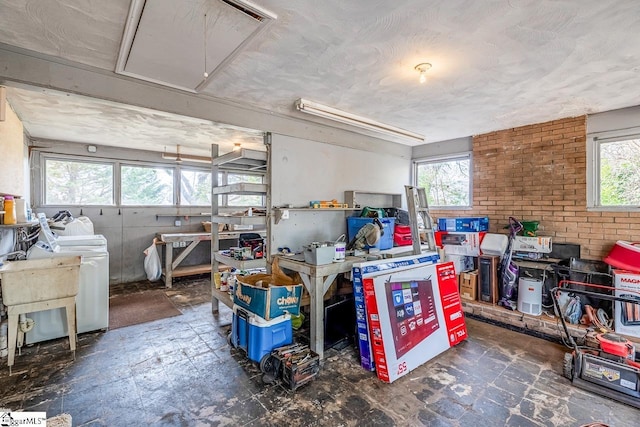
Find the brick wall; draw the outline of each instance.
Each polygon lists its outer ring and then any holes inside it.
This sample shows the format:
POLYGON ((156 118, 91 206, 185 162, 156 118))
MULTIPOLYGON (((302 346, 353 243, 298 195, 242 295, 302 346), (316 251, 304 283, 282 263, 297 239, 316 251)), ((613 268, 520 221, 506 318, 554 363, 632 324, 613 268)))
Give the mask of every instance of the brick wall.
POLYGON ((539 235, 553 236, 553 241, 563 243, 576 243, 581 245, 581 258, 592 259, 603 259, 617 240, 640 241, 640 212, 608 212, 586 211, 586 116, 581 116, 478 135, 473 138, 473 209, 469 211, 430 210, 433 217, 458 216, 488 216, 490 220, 490 231, 494 233, 507 233, 503 228, 507 224, 509 215, 521 220, 540 220, 539 235))

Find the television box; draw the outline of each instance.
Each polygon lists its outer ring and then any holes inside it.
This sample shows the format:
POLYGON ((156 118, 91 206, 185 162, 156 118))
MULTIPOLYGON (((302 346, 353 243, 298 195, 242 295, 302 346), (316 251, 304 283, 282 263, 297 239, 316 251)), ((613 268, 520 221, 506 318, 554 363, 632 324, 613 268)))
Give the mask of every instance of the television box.
POLYGON ((478 275, 477 271, 466 271, 468 272, 463 272, 458 275, 459 290, 461 298, 474 301, 477 300, 478 279, 478 275))
POLYGON ((614 308, 614 326, 615 332, 625 335, 636 337, 640 337, 640 273, 636 273, 624 270, 614 269, 613 271, 615 291, 615 295, 619 297, 623 297, 638 301, 638 303, 615 301, 614 308))
POLYGON ((378 378, 384 382, 391 383, 434 357, 467 338, 467 331, 457 286, 456 274, 452 263, 436 264, 419 264, 419 255, 359 264, 364 271, 363 283, 371 346, 378 378), (369 274, 366 272, 372 268, 376 269, 369 274))
POLYGON ((519 236, 515 236, 512 245, 512 251, 519 251, 541 253, 550 253, 552 250, 552 244, 551 237, 540 237, 542 236, 535 237, 519 236))
POLYGON ((489 217, 467 217, 465 218, 438 218, 438 230, 441 231, 466 232, 470 232, 489 231, 489 217))
MULTIPOLYGON (((366 248, 374 248, 382 250, 385 250, 393 248, 393 239, 395 222, 395 218, 378 218, 382 224, 384 233, 376 244, 372 246, 366 246, 366 248)), ((374 219, 365 217, 348 217, 347 222, 348 240, 351 241, 356 236, 358 232, 365 224, 372 223, 374 219)))
POLYGON ((292 315, 298 315, 300 312, 300 304, 303 288, 303 284, 288 286, 280 286, 269 283, 268 287, 255 286, 242 282, 240 276, 236 284, 233 297, 234 304, 260 316, 266 320, 270 320, 288 313, 292 315))

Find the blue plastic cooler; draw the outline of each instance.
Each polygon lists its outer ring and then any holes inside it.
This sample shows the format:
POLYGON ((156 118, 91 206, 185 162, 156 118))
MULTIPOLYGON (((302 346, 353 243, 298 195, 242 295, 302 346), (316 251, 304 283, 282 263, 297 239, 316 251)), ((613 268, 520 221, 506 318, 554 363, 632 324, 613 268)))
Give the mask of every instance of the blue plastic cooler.
POLYGON ((236 305, 233 305, 233 314, 231 336, 231 343, 234 347, 243 349, 246 352, 249 359, 259 363, 264 356, 269 354, 275 348, 293 343, 291 316, 287 314, 277 317, 271 320, 266 320, 259 316, 236 305))

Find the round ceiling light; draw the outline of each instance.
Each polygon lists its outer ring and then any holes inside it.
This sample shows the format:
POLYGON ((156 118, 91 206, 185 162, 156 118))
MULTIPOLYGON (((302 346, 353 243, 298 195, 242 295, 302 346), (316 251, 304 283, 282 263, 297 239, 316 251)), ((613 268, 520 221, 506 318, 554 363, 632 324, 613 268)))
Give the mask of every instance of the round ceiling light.
POLYGON ((431 67, 432 69, 432 64, 428 63, 420 63, 414 67, 420 74, 419 80, 421 84, 426 82, 427 76, 426 77, 426 73, 431 67))

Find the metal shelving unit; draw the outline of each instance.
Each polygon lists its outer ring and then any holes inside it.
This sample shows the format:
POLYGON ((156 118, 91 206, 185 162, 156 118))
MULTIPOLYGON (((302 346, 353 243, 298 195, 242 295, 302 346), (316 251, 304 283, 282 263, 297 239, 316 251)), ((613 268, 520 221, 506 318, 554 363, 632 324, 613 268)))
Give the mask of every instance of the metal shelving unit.
MULTIPOLYGON (((267 248, 264 249, 264 258, 251 260, 238 260, 220 252, 220 235, 217 224, 221 223, 235 225, 255 225, 268 226, 268 216, 232 216, 220 215, 218 201, 218 195, 261 195, 266 196, 267 206, 270 199, 269 184, 259 184, 242 182, 222 186, 218 185, 218 173, 222 167, 225 171, 262 173, 265 177, 264 181, 269 183, 268 158, 268 151, 270 147, 270 134, 266 133, 264 137, 267 151, 242 149, 218 156, 218 146, 214 144, 212 148, 212 205, 211 220, 212 224, 211 247, 211 269, 212 275, 218 272, 220 263, 241 270, 266 267, 267 248)), ((212 276, 211 284, 212 290, 212 312, 217 314, 220 302, 231 308, 233 304, 228 293, 215 289, 215 282, 212 276)), ((268 242, 268 229, 266 242, 268 242)))

